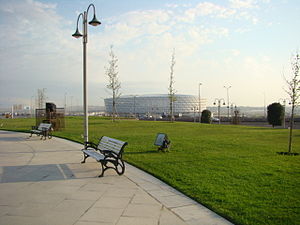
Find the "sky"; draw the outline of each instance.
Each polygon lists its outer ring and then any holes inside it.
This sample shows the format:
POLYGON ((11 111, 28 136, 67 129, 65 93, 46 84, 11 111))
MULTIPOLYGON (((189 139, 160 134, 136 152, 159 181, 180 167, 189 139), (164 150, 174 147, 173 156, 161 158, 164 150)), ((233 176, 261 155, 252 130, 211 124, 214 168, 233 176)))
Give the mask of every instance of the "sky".
MULTIPOLYGON (((112 96, 106 87, 108 79, 104 68, 108 66, 110 45, 118 59, 118 71, 122 95, 167 94, 169 82, 172 52, 175 51, 174 88, 178 94, 198 95, 199 82, 201 84, 201 97, 207 99, 207 106, 213 105, 215 99, 224 98, 227 102, 227 90, 224 86, 228 87, 230 103, 239 106, 262 106, 288 97, 284 89, 286 85, 285 78, 290 79, 292 75, 290 63, 292 54, 300 50, 300 1, 296 0, 153 0, 97 0, 93 1, 79 0, 0 0, 0 108, 16 104, 32 105, 37 95, 37 90, 44 88, 48 102, 53 102, 59 107, 63 107, 66 99, 67 105, 82 105, 83 79, 82 39, 76 39, 71 36, 75 31, 77 18, 80 13, 86 10, 90 2, 95 5, 97 18, 103 23, 98 27, 88 26, 87 62, 88 98, 89 105, 103 105, 103 99, 112 96)), ((88 10, 89 21, 93 15, 93 10, 88 10)))

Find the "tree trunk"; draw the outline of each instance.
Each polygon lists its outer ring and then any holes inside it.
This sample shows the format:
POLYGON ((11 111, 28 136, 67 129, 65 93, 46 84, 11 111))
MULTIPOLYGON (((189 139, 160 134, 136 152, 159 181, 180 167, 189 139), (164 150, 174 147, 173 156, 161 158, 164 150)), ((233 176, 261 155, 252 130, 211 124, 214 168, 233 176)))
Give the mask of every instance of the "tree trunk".
POLYGON ((115 102, 115 94, 113 90, 113 103, 112 107, 113 107, 112 109, 113 113, 112 120, 114 123, 115 119, 116 112, 115 105, 116 105, 115 102))
POLYGON ((173 105, 174 103, 172 98, 170 98, 170 121, 173 122, 174 122, 174 118, 173 105))
POLYGON ((292 104, 291 116, 290 121, 290 128, 289 137, 289 141, 288 152, 291 153, 292 147, 292 135, 294 120, 294 104, 292 104))

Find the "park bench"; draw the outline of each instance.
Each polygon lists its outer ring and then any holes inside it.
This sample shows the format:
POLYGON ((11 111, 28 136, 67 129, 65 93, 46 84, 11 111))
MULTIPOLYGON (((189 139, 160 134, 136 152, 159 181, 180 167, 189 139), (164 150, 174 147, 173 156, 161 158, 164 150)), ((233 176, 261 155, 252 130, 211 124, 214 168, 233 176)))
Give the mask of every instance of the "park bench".
POLYGON ((47 123, 40 123, 38 127, 34 126, 32 126, 32 130, 29 132, 31 133, 30 137, 32 137, 33 134, 36 134, 37 136, 41 136, 41 140, 44 136, 44 140, 45 140, 47 136, 50 140, 52 137, 52 132, 51 134, 52 129, 51 128, 51 124, 47 123))
POLYGON ((122 175, 125 171, 125 164, 123 160, 122 161, 122 156, 124 149, 124 148, 127 144, 127 142, 125 142, 105 136, 102 136, 99 140, 99 141, 98 145, 92 142, 87 142, 86 145, 85 149, 81 149, 84 155, 84 160, 80 163, 85 163, 85 162, 88 157, 92 157, 93 158, 100 163, 102 168, 102 173, 98 177, 102 177, 104 173, 107 169, 114 169, 117 173, 118 175, 122 175))

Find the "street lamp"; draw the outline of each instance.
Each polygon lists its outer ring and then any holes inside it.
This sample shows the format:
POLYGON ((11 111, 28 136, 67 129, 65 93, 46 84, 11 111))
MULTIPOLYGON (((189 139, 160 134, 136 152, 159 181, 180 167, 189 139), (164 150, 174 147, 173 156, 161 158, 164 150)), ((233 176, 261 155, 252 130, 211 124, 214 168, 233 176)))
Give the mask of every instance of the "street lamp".
MULTIPOLYGON (((282 99, 283 98, 279 99, 279 103, 281 103, 282 101, 283 105, 283 109, 284 107, 283 114, 283 128, 285 128, 285 115, 286 101, 289 101, 289 99, 288 98, 282 99)), ((288 103, 291 104, 290 102, 288 103)))
POLYGON ((199 123, 201 123, 201 97, 200 88, 202 84, 203 83, 199 83, 199 91, 198 95, 199 93, 198 98, 198 103, 199 105, 198 104, 199 112, 199 123))
POLYGON ((82 13, 79 14, 77 20, 77 24, 75 33, 72 36, 76 38, 83 38, 83 98, 84 118, 84 144, 85 148, 87 146, 88 138, 88 110, 87 95, 86 66, 86 55, 87 35, 87 22, 88 14, 90 7, 92 7, 94 12, 93 19, 88 23, 93 26, 97 26, 101 24, 101 22, 97 20, 96 16, 95 7, 93 4, 90 4, 87 9, 87 10, 82 13), (80 17, 82 17, 83 27, 82 26, 83 32, 83 34, 80 33, 78 27, 79 29, 78 25, 80 17))
POLYGON ((194 106, 190 109, 193 110, 194 114, 194 122, 196 122, 196 112, 198 109, 198 107, 196 106, 194 106))
POLYGON ((229 88, 230 90, 231 86, 226 86, 228 87, 224 86, 225 89, 227 89, 227 103, 228 115, 228 119, 229 121, 229 116, 230 112, 229 114, 230 109, 230 105, 229 101, 230 103, 229 98, 229 88))
POLYGON ((218 104, 218 113, 219 125, 221 123, 220 110, 222 101, 223 101, 223 105, 225 105, 225 101, 222 97, 221 99, 216 98, 213 104, 215 105, 218 104))

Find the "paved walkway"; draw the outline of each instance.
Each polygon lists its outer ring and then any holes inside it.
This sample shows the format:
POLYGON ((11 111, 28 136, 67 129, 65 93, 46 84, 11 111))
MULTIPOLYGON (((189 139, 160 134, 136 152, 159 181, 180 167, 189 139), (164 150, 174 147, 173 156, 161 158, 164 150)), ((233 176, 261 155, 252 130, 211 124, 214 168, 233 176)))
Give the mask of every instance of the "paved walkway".
POLYGON ((113 170, 107 170, 103 178, 98 178, 99 172, 99 165, 91 159, 85 164, 80 164, 82 157, 81 149, 82 145, 58 138, 42 141, 37 137, 28 138, 29 134, 3 131, 0 132, 0 225, 113 225, 196 225, 232 224, 159 180, 132 166, 126 164, 126 171, 124 175, 118 177, 113 170))

